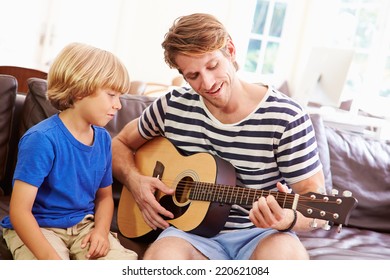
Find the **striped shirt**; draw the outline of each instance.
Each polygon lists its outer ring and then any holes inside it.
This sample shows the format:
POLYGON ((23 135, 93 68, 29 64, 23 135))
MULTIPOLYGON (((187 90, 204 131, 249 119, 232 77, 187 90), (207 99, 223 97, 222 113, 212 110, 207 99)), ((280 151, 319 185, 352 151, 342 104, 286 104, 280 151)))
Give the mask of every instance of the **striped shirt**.
MULTIPOLYGON (((233 124, 224 124, 220 122, 209 112, 200 95, 188 88, 179 88, 170 92, 158 99, 143 112, 138 125, 141 135, 147 139, 162 135, 171 141, 179 151, 189 154, 201 152, 207 152, 228 162, 235 167, 237 179, 237 186, 267 190, 274 190, 278 181, 290 185, 312 176, 322 168, 318 154, 314 131, 309 117, 295 101, 271 87, 268 87, 268 91, 255 110, 242 120, 233 124)), ((248 217, 248 211, 239 205, 233 205, 224 230, 254 227, 248 217)))

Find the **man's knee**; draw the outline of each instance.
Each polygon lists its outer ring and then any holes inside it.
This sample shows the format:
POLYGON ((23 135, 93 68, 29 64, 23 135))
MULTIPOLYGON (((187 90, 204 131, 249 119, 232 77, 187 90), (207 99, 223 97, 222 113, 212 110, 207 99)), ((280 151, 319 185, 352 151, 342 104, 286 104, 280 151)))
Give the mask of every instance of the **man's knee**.
POLYGON ((165 259, 169 260, 170 259, 181 259, 185 260, 194 259, 207 259, 187 241, 181 238, 173 237, 165 237, 160 239, 159 239, 150 245, 150 247, 145 251, 144 259, 152 260, 165 259))
POLYGON ((259 242, 252 255, 250 259, 266 259, 270 260, 277 259, 294 260, 292 259, 301 260, 305 260, 310 258, 305 248, 298 238, 292 235, 284 233, 276 233, 268 236, 259 242))

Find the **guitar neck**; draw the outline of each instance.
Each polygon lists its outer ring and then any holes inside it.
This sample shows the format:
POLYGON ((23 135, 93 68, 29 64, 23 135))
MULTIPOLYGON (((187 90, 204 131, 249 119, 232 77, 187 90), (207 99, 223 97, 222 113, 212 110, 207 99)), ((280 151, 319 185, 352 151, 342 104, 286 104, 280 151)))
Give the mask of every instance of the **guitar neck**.
POLYGON ((278 203, 282 208, 295 209, 298 203, 299 195, 280 192, 274 191, 260 190, 236 186, 232 186, 220 184, 216 184, 200 182, 196 182, 191 189, 189 196, 190 200, 195 200, 215 202, 226 204, 236 204, 244 206, 250 206, 261 197, 266 197, 269 195, 273 195, 278 203))

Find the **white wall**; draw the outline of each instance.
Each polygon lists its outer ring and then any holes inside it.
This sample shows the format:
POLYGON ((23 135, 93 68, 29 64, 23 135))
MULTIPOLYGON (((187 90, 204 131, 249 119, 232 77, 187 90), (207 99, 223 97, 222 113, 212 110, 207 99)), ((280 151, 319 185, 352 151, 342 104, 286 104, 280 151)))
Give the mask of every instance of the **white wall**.
POLYGON ((48 1, 46 0, 23 1, 19 0, 10 1, 4 0, 0 0, 0 65, 24 65, 28 67, 38 67, 41 53, 39 47, 42 32, 44 32, 48 9, 48 1))
MULTIPOLYGON (((132 11, 132 18, 124 19, 122 25, 120 38, 118 38, 119 46, 118 53, 125 61, 131 74, 134 79, 149 80, 160 82, 169 82, 174 76, 178 74, 176 70, 171 69, 165 64, 161 44, 167 31, 177 17, 188 14, 198 12, 212 13, 228 26, 229 32, 239 34, 239 29, 230 30, 229 25, 232 21, 231 16, 233 8, 235 14, 241 12, 236 9, 240 0, 216 0, 212 1, 206 0, 199 0, 195 1, 187 0, 166 0, 162 1, 148 0, 140 1, 126 1, 124 11, 132 11)), ((245 13, 240 15, 245 18, 245 13)), ((243 3, 239 6, 245 6, 243 3)), ((246 1, 249 3, 254 1, 246 1)))
POLYGON ((196 12, 204 12, 213 14, 226 24, 233 37, 243 36, 242 31, 250 28, 241 28, 245 22, 250 22, 252 16, 250 7, 253 6, 254 0, 166 0, 162 1, 154 0, 15 0, 0 0, 0 8, 1 12, 0 26, 8 26, 7 30, 2 30, 0 45, 0 65, 16 65, 40 69, 46 71, 55 55, 67 44, 74 41, 79 41, 91 44, 111 51, 118 55, 127 66, 132 80, 139 80, 168 83, 178 72, 169 68, 164 62, 161 44, 165 34, 175 19, 180 16, 196 12))

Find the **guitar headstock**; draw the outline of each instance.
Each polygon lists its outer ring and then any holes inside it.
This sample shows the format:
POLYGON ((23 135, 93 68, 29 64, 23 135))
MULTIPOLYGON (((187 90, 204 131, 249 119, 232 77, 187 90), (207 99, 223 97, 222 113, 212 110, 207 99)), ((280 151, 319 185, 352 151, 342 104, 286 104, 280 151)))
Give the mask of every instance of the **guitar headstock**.
POLYGON ((351 213, 358 203, 356 198, 352 197, 350 192, 344 192, 344 196, 330 195, 325 195, 317 193, 310 192, 303 195, 300 195, 296 209, 304 215, 304 216, 309 218, 326 220, 332 223, 340 225, 347 225, 351 213))

